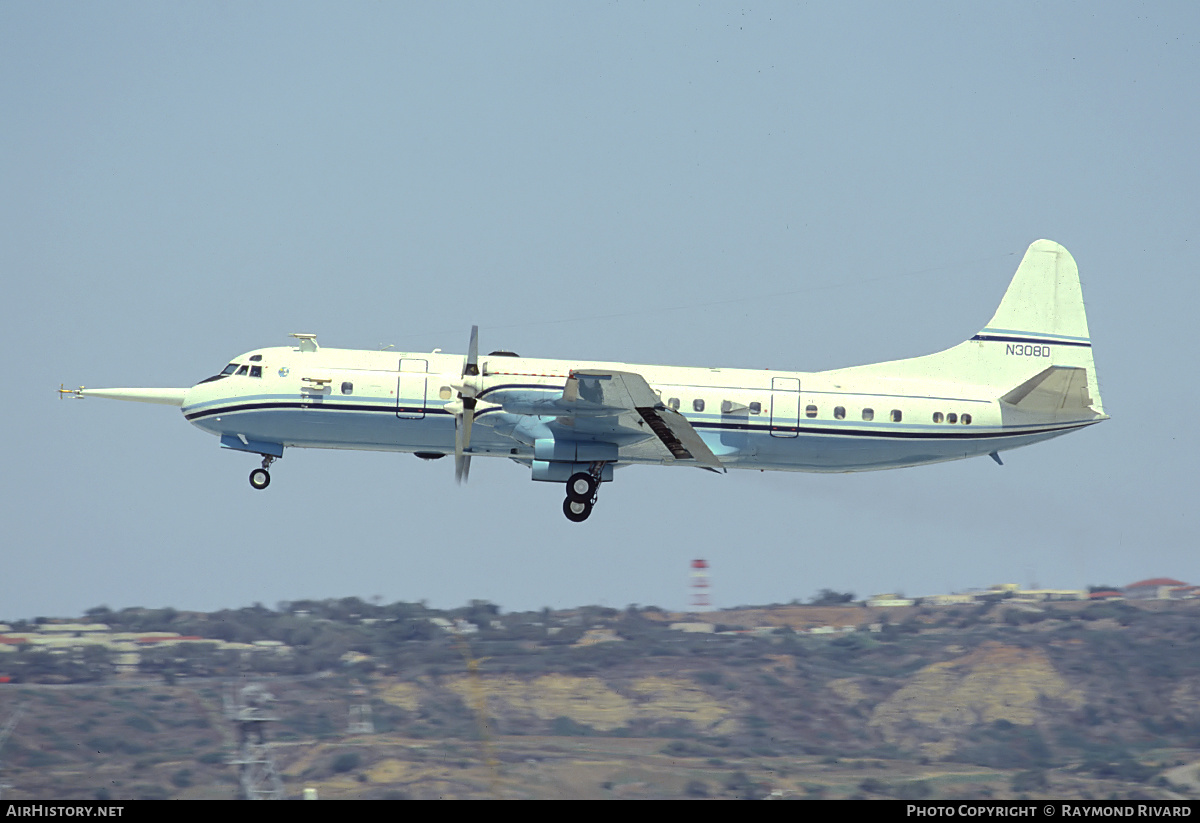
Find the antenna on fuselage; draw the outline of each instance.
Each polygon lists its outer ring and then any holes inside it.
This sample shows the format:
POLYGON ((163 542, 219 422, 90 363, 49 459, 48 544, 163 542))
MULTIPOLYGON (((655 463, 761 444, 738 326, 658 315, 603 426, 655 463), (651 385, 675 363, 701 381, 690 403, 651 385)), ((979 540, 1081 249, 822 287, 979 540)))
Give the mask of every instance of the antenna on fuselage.
POLYGON ((319 347, 316 340, 317 334, 301 333, 292 333, 290 336, 297 339, 299 344, 299 350, 302 352, 314 352, 318 351, 319 347))

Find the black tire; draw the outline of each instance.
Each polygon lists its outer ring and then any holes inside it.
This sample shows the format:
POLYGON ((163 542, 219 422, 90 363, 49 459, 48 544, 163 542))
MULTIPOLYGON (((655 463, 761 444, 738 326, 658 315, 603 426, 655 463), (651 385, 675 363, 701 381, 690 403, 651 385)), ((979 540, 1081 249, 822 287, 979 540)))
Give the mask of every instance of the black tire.
POLYGON ((579 472, 572 475, 566 483, 567 496, 569 500, 577 502, 590 502, 595 495, 598 484, 596 480, 591 474, 584 472, 579 472))
POLYGON ((590 501, 575 501, 568 497, 564 500, 563 507, 564 515, 573 522, 582 522, 588 518, 592 512, 593 506, 590 501))
POLYGON ((249 480, 252 487, 259 490, 264 489, 270 484, 270 473, 265 469, 260 468, 254 470, 250 473, 249 480))

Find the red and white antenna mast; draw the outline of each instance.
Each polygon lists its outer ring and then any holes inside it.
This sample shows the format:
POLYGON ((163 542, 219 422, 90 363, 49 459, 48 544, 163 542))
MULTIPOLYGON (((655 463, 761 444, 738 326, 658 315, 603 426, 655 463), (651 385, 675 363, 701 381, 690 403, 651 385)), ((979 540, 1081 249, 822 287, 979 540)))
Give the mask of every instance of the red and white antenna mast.
POLYGON ((691 562, 691 605, 695 611, 708 611, 711 607, 711 602, 709 594, 709 587, 708 562, 703 559, 696 559, 691 562))

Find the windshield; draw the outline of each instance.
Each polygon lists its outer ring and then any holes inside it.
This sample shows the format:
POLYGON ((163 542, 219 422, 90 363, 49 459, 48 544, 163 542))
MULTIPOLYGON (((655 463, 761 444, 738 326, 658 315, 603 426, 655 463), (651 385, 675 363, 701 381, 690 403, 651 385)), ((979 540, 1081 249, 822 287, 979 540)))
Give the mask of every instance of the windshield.
POLYGON ((234 373, 239 368, 239 364, 235 362, 232 362, 223 369, 221 373, 207 378, 201 381, 198 385, 222 379, 223 378, 234 373))
POLYGON ((244 364, 235 361, 228 364, 219 374, 212 376, 200 381, 201 384, 219 380, 231 375, 240 376, 249 376, 255 378, 261 378, 263 375, 263 367, 261 364, 262 354, 250 356, 250 360, 256 363, 254 365, 244 364))

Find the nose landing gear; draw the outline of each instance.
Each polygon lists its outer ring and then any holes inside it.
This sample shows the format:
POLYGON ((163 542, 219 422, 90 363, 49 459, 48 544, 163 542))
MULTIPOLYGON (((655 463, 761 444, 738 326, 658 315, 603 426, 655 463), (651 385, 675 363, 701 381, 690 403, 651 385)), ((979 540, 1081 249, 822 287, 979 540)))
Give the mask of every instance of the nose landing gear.
POLYGON ((265 489, 270 483, 270 474, 268 470, 271 464, 275 461, 275 457, 268 455, 263 455, 263 459, 261 468, 253 470, 249 476, 249 481, 252 487, 258 490, 265 489))

